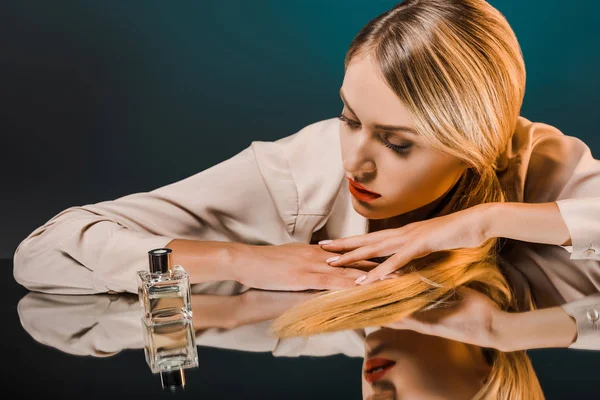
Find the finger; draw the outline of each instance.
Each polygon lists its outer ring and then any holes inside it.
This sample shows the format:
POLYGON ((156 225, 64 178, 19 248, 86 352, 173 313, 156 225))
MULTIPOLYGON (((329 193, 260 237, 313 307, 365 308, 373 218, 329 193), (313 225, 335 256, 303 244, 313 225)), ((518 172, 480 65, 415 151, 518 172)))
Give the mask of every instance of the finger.
POLYGON ((336 268, 347 268, 351 267, 363 271, 367 272, 377 267, 382 262, 378 262, 362 260, 360 261, 354 262, 343 266, 335 267, 336 268))
POLYGON ((418 258, 413 252, 407 251, 404 248, 402 251, 395 254, 377 267, 373 269, 367 273, 365 278, 361 281, 356 283, 362 285, 367 284, 371 282, 376 281, 385 276, 392 273, 397 270, 404 266, 414 258, 418 258))
POLYGON ((346 277, 330 273, 312 273, 304 275, 302 284, 307 285, 311 288, 314 289, 337 290, 342 289, 356 287, 355 283, 355 279, 352 277, 346 277))
POLYGON ((365 246, 369 244, 376 243, 380 241, 389 235, 389 232, 383 231, 378 231, 365 234, 358 235, 335 239, 329 243, 321 243, 325 241, 318 242, 322 248, 329 251, 349 251, 361 246, 365 246))
POLYGON ((350 263, 362 260, 366 260, 372 258, 385 256, 390 254, 382 254, 387 251, 384 247, 383 249, 379 243, 374 245, 367 245, 346 253, 338 256, 339 258, 333 260, 329 262, 330 265, 335 266, 339 266, 346 265, 350 263))
POLYGON ((359 269, 343 267, 329 267, 330 269, 325 273, 330 273, 336 275, 336 276, 340 276, 348 278, 355 280, 364 275, 365 271, 359 269))
POLYGON ((318 267, 316 272, 323 274, 330 274, 341 277, 351 278, 355 280, 361 276, 365 274, 365 271, 358 269, 354 268, 342 267, 332 267, 328 265, 324 264, 324 265, 318 267))
POLYGON ((331 266, 326 263, 319 264, 316 268, 316 272, 326 273, 333 270, 339 270, 341 275, 346 271, 359 271, 361 277, 363 275, 367 272, 375 268, 380 264, 376 262, 368 261, 361 260, 347 265, 339 266, 335 267, 331 266))
POLYGON ((425 324, 417 320, 412 316, 407 316, 384 326, 389 328, 401 330, 410 330, 418 333, 425 334, 433 334, 433 330, 430 329, 431 325, 425 324))

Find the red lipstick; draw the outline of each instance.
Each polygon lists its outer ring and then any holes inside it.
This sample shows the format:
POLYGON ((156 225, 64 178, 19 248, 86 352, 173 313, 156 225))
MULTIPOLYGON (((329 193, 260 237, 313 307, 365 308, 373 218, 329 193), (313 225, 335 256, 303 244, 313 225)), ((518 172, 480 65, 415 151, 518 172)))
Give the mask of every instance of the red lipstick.
POLYGON ((364 370, 365 380, 369 383, 373 383, 377 381, 382 379, 387 373, 396 363, 395 361, 379 357, 375 357, 377 358, 372 358, 366 361, 364 370))
POLYGON ((368 202, 374 200, 379 197, 381 197, 381 195, 377 193, 371 191, 367 189, 350 178, 346 177, 349 183, 349 189, 352 195, 353 195, 358 199, 362 201, 368 202))

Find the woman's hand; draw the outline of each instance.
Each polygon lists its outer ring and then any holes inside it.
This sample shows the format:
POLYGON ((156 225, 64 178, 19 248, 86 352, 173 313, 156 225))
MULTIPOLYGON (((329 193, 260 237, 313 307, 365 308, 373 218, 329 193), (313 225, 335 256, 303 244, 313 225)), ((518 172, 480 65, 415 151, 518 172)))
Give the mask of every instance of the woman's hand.
POLYGON ((505 313, 487 296, 473 289, 462 287, 457 289, 458 301, 450 306, 415 312, 410 316, 385 326, 391 328, 412 330, 424 334, 437 336, 474 345, 502 350, 504 346, 504 338, 500 338, 495 328, 497 322, 505 313))
POLYGON ((356 283, 365 284, 379 279, 395 271, 414 259, 423 257, 433 252, 461 248, 468 248, 477 247, 487 240, 486 218, 483 218, 483 207, 476 206, 446 215, 427 220, 414 222, 398 228, 385 230, 344 238, 336 239, 329 243, 319 242, 323 249, 335 252, 346 251, 337 260, 329 262, 330 266, 340 267, 357 261, 380 257, 390 256, 378 266, 367 273, 363 279, 359 278, 356 283))
POLYGON ((261 289, 294 291, 312 289, 322 289, 329 290, 353 287, 356 279, 365 273, 364 269, 372 268, 378 264, 371 261, 359 261, 347 264, 347 266, 357 268, 334 267, 327 264, 326 259, 337 254, 324 250, 319 246, 303 243, 289 243, 281 245, 246 245, 233 257, 239 257, 240 261, 232 262, 234 279, 245 285, 261 289))

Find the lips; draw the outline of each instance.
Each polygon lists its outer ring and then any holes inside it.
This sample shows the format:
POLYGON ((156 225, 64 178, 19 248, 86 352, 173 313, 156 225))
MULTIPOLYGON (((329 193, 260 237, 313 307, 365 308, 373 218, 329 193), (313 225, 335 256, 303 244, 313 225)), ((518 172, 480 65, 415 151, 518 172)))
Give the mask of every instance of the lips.
POLYGON ((369 383, 373 383, 383 378, 396 363, 395 361, 379 357, 375 357, 377 358, 372 358, 366 361, 364 370, 365 380, 369 383))
POLYGON ((363 186, 359 184, 350 178, 349 177, 345 177, 348 179, 349 184, 353 186, 353 187, 361 192, 362 192, 369 195, 380 197, 381 195, 375 192, 373 192, 369 190, 363 186))
POLYGON ((360 201, 365 202, 370 202, 380 197, 379 195, 375 195, 370 193, 364 192, 356 188, 352 185, 350 183, 349 188, 349 190, 352 195, 360 201))

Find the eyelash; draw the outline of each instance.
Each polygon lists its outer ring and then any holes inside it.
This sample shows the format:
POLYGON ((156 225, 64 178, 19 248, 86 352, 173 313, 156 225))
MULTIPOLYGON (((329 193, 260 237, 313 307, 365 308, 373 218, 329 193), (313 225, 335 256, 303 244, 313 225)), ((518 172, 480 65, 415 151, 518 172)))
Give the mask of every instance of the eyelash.
MULTIPOLYGON (((413 145, 402 146, 394 145, 390 143, 385 140, 381 140, 384 145, 389 148, 398 153, 407 153, 413 145)), ((360 123, 349 119, 342 114, 341 114, 336 117, 343 122, 352 129, 357 129, 360 125, 360 123)))

